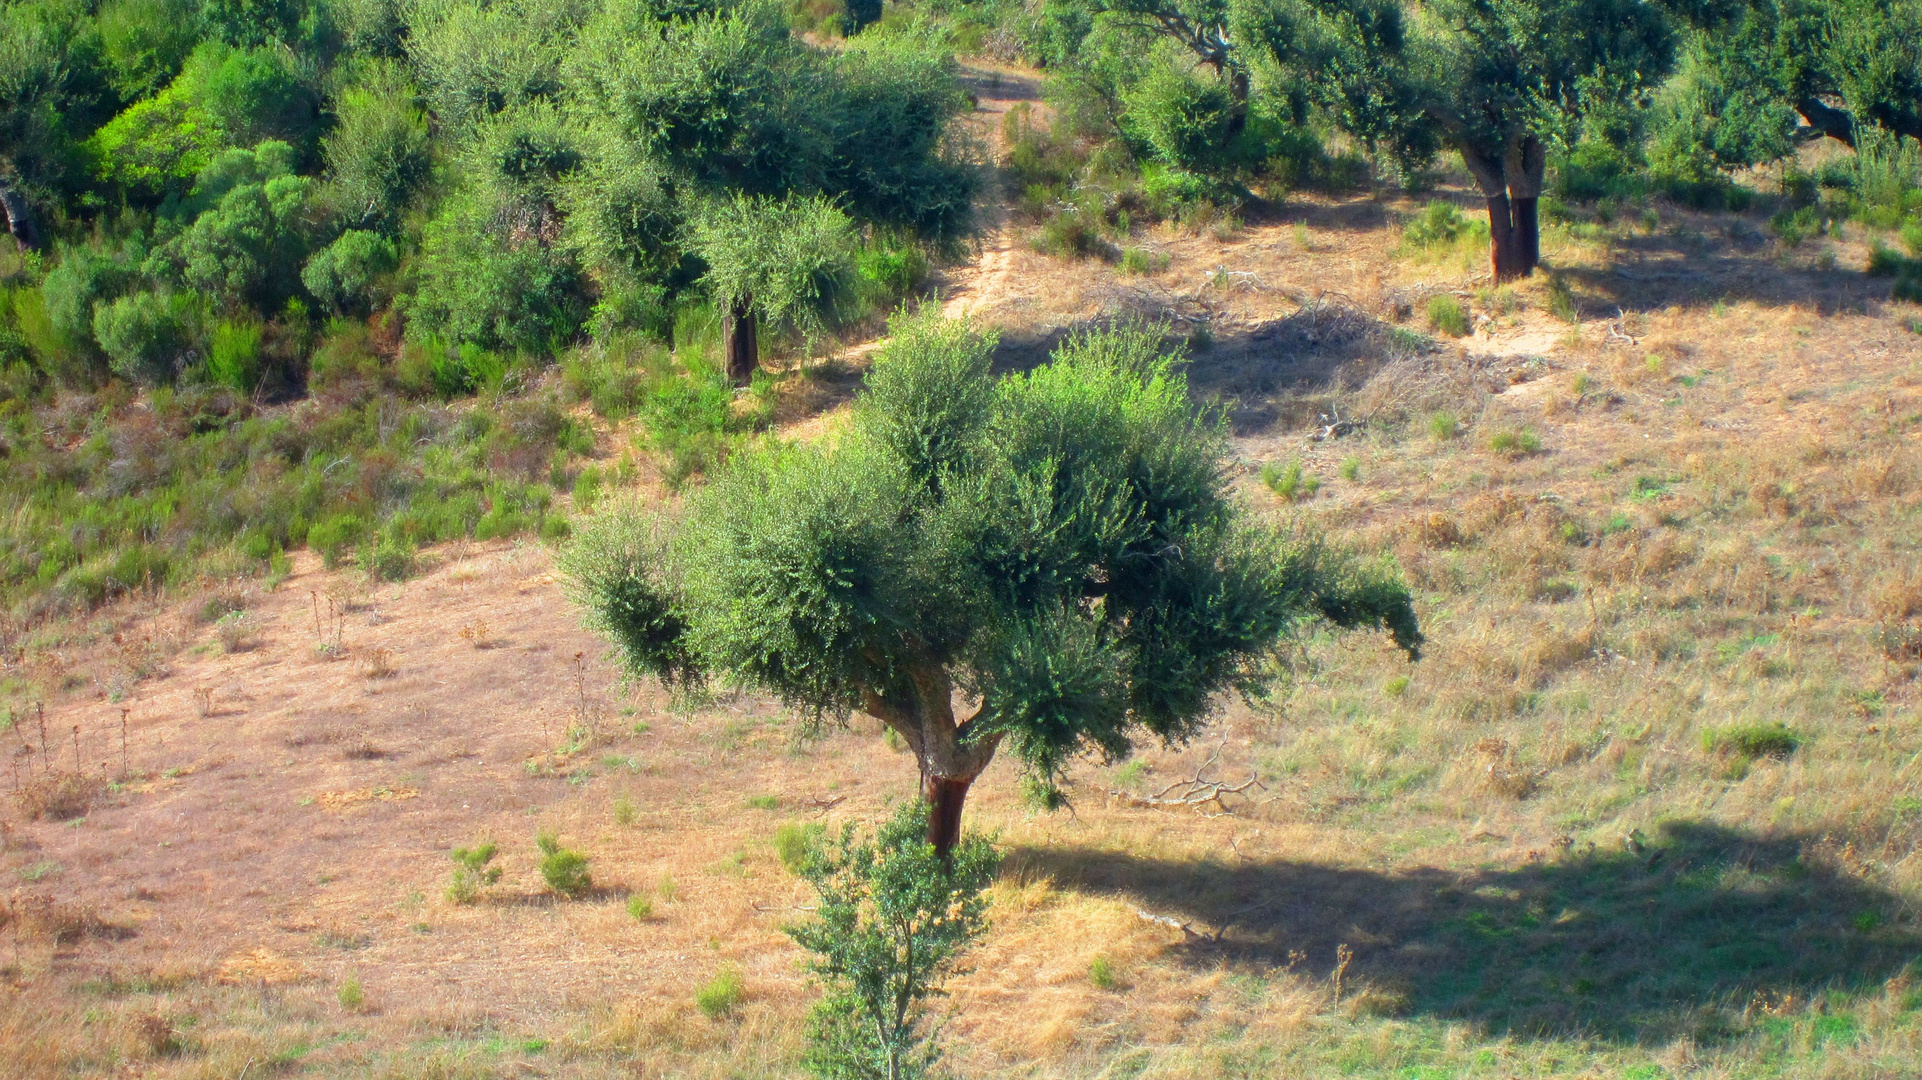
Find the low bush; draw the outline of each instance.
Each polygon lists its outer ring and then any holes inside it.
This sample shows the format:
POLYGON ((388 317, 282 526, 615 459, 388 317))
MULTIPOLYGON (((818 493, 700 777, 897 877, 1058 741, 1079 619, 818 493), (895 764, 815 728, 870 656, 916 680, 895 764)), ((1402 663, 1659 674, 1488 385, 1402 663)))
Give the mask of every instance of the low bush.
POLYGON ((565 898, 577 898, 590 892, 594 886, 588 869, 589 859, 581 852, 562 847, 556 834, 543 832, 537 836, 537 847, 540 854, 539 870, 544 880, 552 891, 565 898))
POLYGON ((490 840, 482 842, 470 848, 455 848, 449 856, 457 864, 445 893, 448 901, 458 904, 471 904, 480 898, 483 889, 498 882, 502 874, 502 868, 491 865, 498 851, 496 843, 490 840))
POLYGON ((1769 758, 1785 759, 1792 756, 1801 745, 1802 739, 1785 725, 1777 723, 1734 726, 1706 733, 1703 738, 1704 749, 1746 759, 1769 758))
POLYGON ((1456 297, 1444 294, 1431 297, 1426 306, 1427 321, 1431 329, 1451 337, 1462 337, 1468 333, 1469 327, 1467 311, 1456 297))
POLYGON ((826 839, 826 827, 818 823, 799 823, 789 822, 777 827, 773 842, 776 853, 782 864, 791 873, 800 874, 813 849, 826 839))
POLYGON ((1531 429, 1526 427, 1498 431, 1490 439, 1490 448, 1494 453, 1512 458, 1528 456, 1541 452, 1541 442, 1539 436, 1531 429))
POLYGON ((731 965, 722 968, 715 976, 695 991, 695 1001, 701 1012, 711 1020, 719 1020, 728 1017, 742 1004, 746 996, 744 978, 739 968, 731 965))

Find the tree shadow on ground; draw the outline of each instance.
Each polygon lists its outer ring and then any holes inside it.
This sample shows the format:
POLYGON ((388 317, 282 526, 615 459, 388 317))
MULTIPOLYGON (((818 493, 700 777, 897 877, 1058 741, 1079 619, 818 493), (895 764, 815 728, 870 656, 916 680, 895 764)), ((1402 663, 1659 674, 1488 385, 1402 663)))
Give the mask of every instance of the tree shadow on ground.
POLYGON ((1316 298, 1287 315, 1259 321, 1234 320, 1185 304, 1164 302, 1151 294, 1136 292, 1120 298, 1102 318, 1034 334, 1003 334, 993 362, 997 374, 1024 372, 1046 361, 1051 351, 1071 334, 1099 329, 1133 317, 1168 325, 1168 345, 1185 349, 1190 390, 1196 401, 1222 407, 1234 435, 1249 435, 1323 424, 1340 394, 1361 387, 1374 373, 1397 358, 1434 348, 1425 334, 1407 331, 1342 299, 1316 298))
POLYGON ((1922 956, 1922 935, 1900 896, 1804 855, 1806 837, 1763 838, 1708 823, 1674 823, 1639 853, 1594 851, 1502 870, 1384 872, 1291 861, 1191 862, 1137 858, 1117 852, 1047 848, 1020 849, 1012 866, 1089 892, 1125 897, 1148 911, 1192 923, 1181 953, 1197 967, 1224 963, 1328 972, 1343 945, 1354 950, 1346 981, 1371 987, 1407 1013, 1467 1020, 1497 1033, 1529 1037, 1596 1037, 1655 1046, 1685 1035, 1706 1041, 1741 1031, 1741 1014, 1753 1001, 1805 1000, 1820 989, 1861 990, 1877 987, 1922 956))

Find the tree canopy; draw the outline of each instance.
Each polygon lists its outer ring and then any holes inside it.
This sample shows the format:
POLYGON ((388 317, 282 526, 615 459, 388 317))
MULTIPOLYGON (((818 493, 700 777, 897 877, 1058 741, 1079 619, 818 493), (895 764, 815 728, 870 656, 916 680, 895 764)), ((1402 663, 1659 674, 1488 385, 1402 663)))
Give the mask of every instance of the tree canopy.
POLYGON ((953 844, 967 788, 1005 742, 1047 799, 1076 753, 1118 760, 1143 736, 1178 742, 1196 733, 1223 692, 1256 686, 1273 649, 1306 622, 1385 629, 1412 658, 1422 642, 1408 592, 1388 568, 1331 550, 1307 534, 1250 520, 1230 493, 1221 426, 1190 403, 1179 353, 1164 349, 1159 328, 1134 324, 1074 336, 1033 372, 991 378, 993 338, 931 312, 898 318, 845 435, 831 445, 777 446, 739 457, 681 509, 606 511, 589 524, 562 564, 594 624, 618 642, 632 670, 680 683, 733 682, 769 690, 815 725, 860 709, 891 727, 917 755, 937 846, 953 844))

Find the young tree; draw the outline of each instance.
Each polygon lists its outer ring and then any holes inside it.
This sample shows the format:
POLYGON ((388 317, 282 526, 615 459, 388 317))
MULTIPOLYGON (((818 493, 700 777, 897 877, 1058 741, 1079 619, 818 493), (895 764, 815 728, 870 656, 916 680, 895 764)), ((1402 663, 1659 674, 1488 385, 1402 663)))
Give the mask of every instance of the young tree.
POLYGON ((591 622, 621 645, 630 668, 684 684, 710 678, 771 689, 812 725, 861 709, 894 730, 916 754, 932 843, 945 854, 956 844, 967 790, 1005 742, 1021 760, 1042 799, 1053 804, 1069 757, 1084 752, 1119 760, 1142 735, 1179 743, 1204 724, 1221 692, 1257 685, 1269 652, 1300 624, 1318 618, 1339 627, 1383 626, 1412 658, 1422 641, 1407 589, 1381 564, 1362 564, 1306 536, 1249 522, 1231 492, 1222 424, 1190 403, 1179 356, 1163 352, 1161 328, 1133 326, 1074 336, 1031 373, 990 378, 992 339, 931 312, 898 318, 845 436, 833 443, 738 454, 714 484, 689 499, 684 511, 602 513, 568 552, 564 566, 591 622))
POLYGON ((985 890, 999 869, 1000 857, 988 840, 971 835, 943 858, 927 840, 928 807, 912 800, 900 807, 869 842, 858 839, 850 823, 836 844, 816 843, 803 859, 799 870, 821 897, 815 918, 787 929, 788 934, 819 957, 810 967, 826 981, 828 993, 812 1012, 805 1066, 823 1080, 898 1080, 926 1075, 940 1054, 923 1002, 941 993, 940 984, 953 972, 957 956, 976 941, 986 926, 985 890))
POLYGON ((693 221, 691 249, 709 266, 705 282, 722 315, 723 350, 727 374, 738 385, 747 385, 758 365, 758 323, 791 323, 811 331, 845 291, 851 276, 855 238, 851 223, 836 207, 821 198, 772 200, 738 196, 712 206, 693 221))

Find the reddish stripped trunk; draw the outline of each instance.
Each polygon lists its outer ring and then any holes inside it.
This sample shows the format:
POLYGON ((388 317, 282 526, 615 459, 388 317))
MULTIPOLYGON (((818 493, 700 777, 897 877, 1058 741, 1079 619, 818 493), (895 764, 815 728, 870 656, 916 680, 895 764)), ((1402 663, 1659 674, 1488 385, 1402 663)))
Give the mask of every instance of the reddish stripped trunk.
POLYGON ((1499 284, 1518 279, 1528 274, 1521 253, 1509 198, 1506 194, 1487 197, 1490 232, 1491 273, 1494 281, 1499 284))
POLYGON ((928 842, 945 858, 960 840, 963 809, 973 778, 952 778, 924 775, 922 779, 922 794, 929 807, 928 842))

